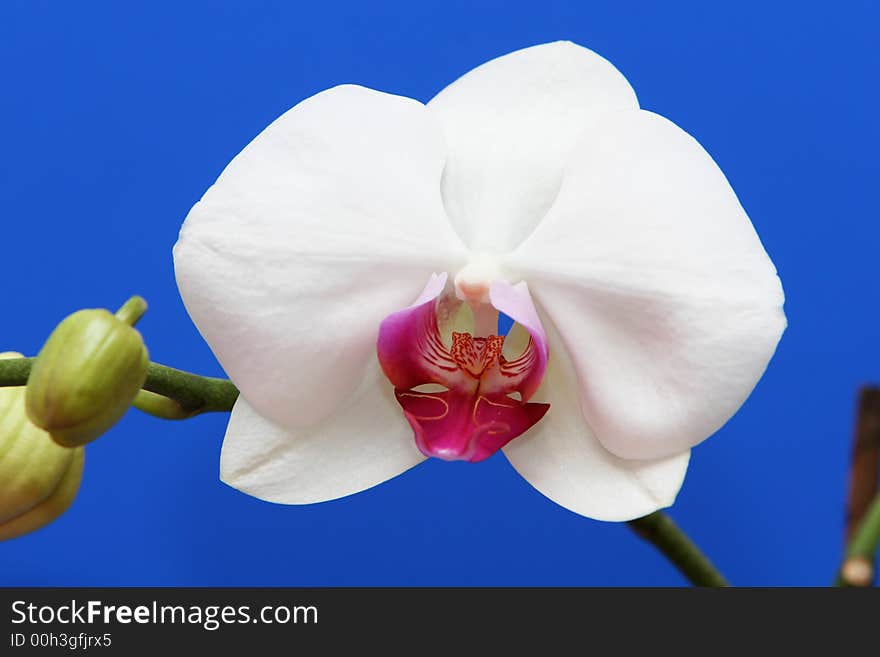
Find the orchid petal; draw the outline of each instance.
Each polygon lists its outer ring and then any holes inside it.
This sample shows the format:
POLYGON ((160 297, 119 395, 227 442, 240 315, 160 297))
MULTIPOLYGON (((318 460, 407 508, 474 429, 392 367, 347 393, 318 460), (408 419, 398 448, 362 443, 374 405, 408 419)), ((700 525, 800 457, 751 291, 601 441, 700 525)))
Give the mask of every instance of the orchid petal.
POLYGON ((362 491, 394 477, 425 459, 413 443, 411 429, 402 416, 390 387, 376 364, 372 364, 359 388, 339 411, 318 425, 305 429, 285 429, 262 416, 241 396, 235 404, 222 448, 220 467, 222 481, 248 494, 267 501, 285 504, 306 504, 334 499, 362 491))
POLYGON ((626 521, 672 505, 685 477, 690 455, 688 451, 660 460, 644 461, 622 459, 608 452, 597 439, 581 413, 576 376, 568 352, 560 346, 558 336, 552 326, 548 324, 553 348, 544 382, 538 392, 538 396, 551 402, 550 411, 530 431, 508 444, 503 450, 511 464, 534 488, 561 506, 586 517, 607 521, 626 521))
POLYGON ((782 309, 784 295, 774 267, 725 177, 711 158, 693 138, 664 118, 646 111, 612 114, 594 124, 575 149, 556 203, 536 231, 511 255, 510 263, 528 277, 533 296, 555 323, 573 359, 580 385, 584 413, 603 446, 623 458, 658 458, 679 453, 713 434, 743 403, 766 368, 786 323, 782 309))
POLYGON ((441 120, 450 156, 443 177, 443 197, 451 222, 467 244, 473 248, 501 252, 515 247, 541 219, 556 197, 567 156, 585 126, 594 117, 608 111, 639 108, 636 96, 626 79, 607 61, 590 50, 569 42, 556 42, 523 49, 485 63, 454 82, 427 104, 441 120))
POLYGON ((445 216, 439 187, 446 154, 442 134, 433 114, 416 101, 354 86, 340 86, 307 99, 277 119, 237 155, 187 217, 174 252, 177 281, 187 310, 228 374, 257 412, 288 428, 312 425, 327 416, 352 392, 373 355, 377 327, 387 312, 410 302, 431 269, 447 269, 461 259, 461 244, 445 216))

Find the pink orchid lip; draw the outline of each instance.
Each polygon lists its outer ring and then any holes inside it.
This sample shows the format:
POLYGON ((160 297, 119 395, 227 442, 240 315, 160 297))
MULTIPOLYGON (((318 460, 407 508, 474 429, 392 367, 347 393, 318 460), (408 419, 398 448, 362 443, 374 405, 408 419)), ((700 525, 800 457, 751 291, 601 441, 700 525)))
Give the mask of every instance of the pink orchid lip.
POLYGON ((433 275, 414 305, 385 317, 380 327, 377 343, 377 353, 383 371, 395 388, 395 396, 414 432, 417 446, 427 456, 450 460, 480 461, 486 459, 539 421, 549 409, 549 404, 528 402, 543 380, 549 354, 546 336, 525 283, 514 285, 496 279, 489 288, 489 301, 495 310, 505 313, 529 332, 530 339, 524 353, 509 361, 501 354, 505 338, 497 335, 474 336, 469 333, 452 332, 452 345, 444 344, 437 318, 450 312, 455 296, 446 292, 447 273, 433 275), (422 390, 428 383, 442 389, 422 390))

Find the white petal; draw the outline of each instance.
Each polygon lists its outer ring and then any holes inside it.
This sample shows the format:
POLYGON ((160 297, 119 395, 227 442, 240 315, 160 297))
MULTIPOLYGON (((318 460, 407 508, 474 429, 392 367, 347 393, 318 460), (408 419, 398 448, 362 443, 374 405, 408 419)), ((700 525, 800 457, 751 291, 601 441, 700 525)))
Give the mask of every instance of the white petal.
POLYGON ((604 447, 625 458, 656 458, 681 452, 710 436, 741 406, 766 368, 785 325, 782 288, 773 265, 725 177, 701 146, 675 125, 654 113, 635 111, 606 116, 586 134, 574 152, 558 198, 545 220, 511 257, 511 263, 521 269, 534 296, 555 323, 573 357, 581 387, 584 411, 604 447))
POLYGON ((576 376, 567 353, 560 345, 556 328, 545 321, 551 344, 551 356, 545 379, 535 398, 551 403, 551 407, 543 419, 527 433, 508 444, 503 451, 515 469, 537 490, 558 504, 586 517, 608 521, 624 521, 643 516, 661 508, 671 506, 684 480, 690 456, 689 450, 661 460, 643 461, 621 459, 608 452, 596 438, 581 412, 576 376))
POLYGON ((626 79, 607 61, 590 50, 569 42, 556 42, 520 50, 485 63, 448 86, 428 104, 442 122, 450 155, 443 178, 443 193, 448 214, 462 238, 473 248, 495 252, 508 250, 516 246, 542 218, 556 196, 567 157, 583 128, 595 115, 614 110, 638 108, 638 102, 626 79))
POLYGON ((432 271, 449 269, 459 261, 461 245, 445 216, 439 190, 445 155, 442 134, 432 114, 416 101, 353 86, 341 86, 309 98, 280 117, 234 158, 214 185, 188 215, 174 252, 177 281, 188 311, 230 377, 258 412, 288 427, 308 426, 327 416, 356 386, 369 359, 375 360, 375 341, 380 320, 413 300, 432 271))
POLYGON ((225 483, 260 499, 283 504, 307 504, 338 498, 368 489, 401 473, 426 459, 416 448, 412 432, 393 396, 392 388, 375 363, 370 365, 366 378, 345 405, 324 422, 307 429, 285 429, 264 418, 241 396, 236 403, 227 429, 220 460, 221 478, 225 483))

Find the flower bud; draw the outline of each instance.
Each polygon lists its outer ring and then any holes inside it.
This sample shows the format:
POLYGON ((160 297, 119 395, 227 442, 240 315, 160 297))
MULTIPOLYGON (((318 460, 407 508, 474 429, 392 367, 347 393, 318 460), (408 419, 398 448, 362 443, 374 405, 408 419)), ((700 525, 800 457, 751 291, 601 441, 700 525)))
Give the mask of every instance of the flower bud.
MULTIPOLYGON (((0 387, 0 540, 10 539, 35 530, 53 521, 69 507, 78 492, 84 464, 84 448, 69 449, 57 445, 46 432, 33 425, 28 419, 25 409, 25 389, 21 387, 0 387)), ((22 357, 16 353, 0 353, 0 359, 22 357)))
POLYGON ((83 445, 102 435, 124 415, 145 381, 149 359, 141 335, 132 326, 147 308, 141 297, 134 297, 115 315, 104 309, 81 310, 65 318, 50 335, 35 361, 28 380, 26 396, 27 413, 32 423, 49 432, 57 444, 67 447, 83 445))

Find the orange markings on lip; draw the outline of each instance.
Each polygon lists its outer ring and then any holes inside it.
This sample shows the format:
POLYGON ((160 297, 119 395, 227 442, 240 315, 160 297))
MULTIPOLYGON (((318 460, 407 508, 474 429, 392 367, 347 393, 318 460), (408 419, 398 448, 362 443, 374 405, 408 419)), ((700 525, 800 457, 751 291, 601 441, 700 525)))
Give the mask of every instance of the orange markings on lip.
POLYGON ((475 338, 469 333, 452 332, 453 343, 450 352, 451 357, 458 366, 473 377, 478 378, 488 369, 499 360, 504 342, 504 336, 491 335, 485 338, 475 338))
POLYGON ((412 398, 426 400, 431 400, 427 403, 436 402, 442 405, 443 409, 440 414, 432 415, 427 415, 411 413, 414 419, 425 421, 436 420, 440 420, 446 417, 449 412, 449 404, 439 396, 432 394, 426 394, 407 392, 397 392, 398 401, 402 398, 412 398))

